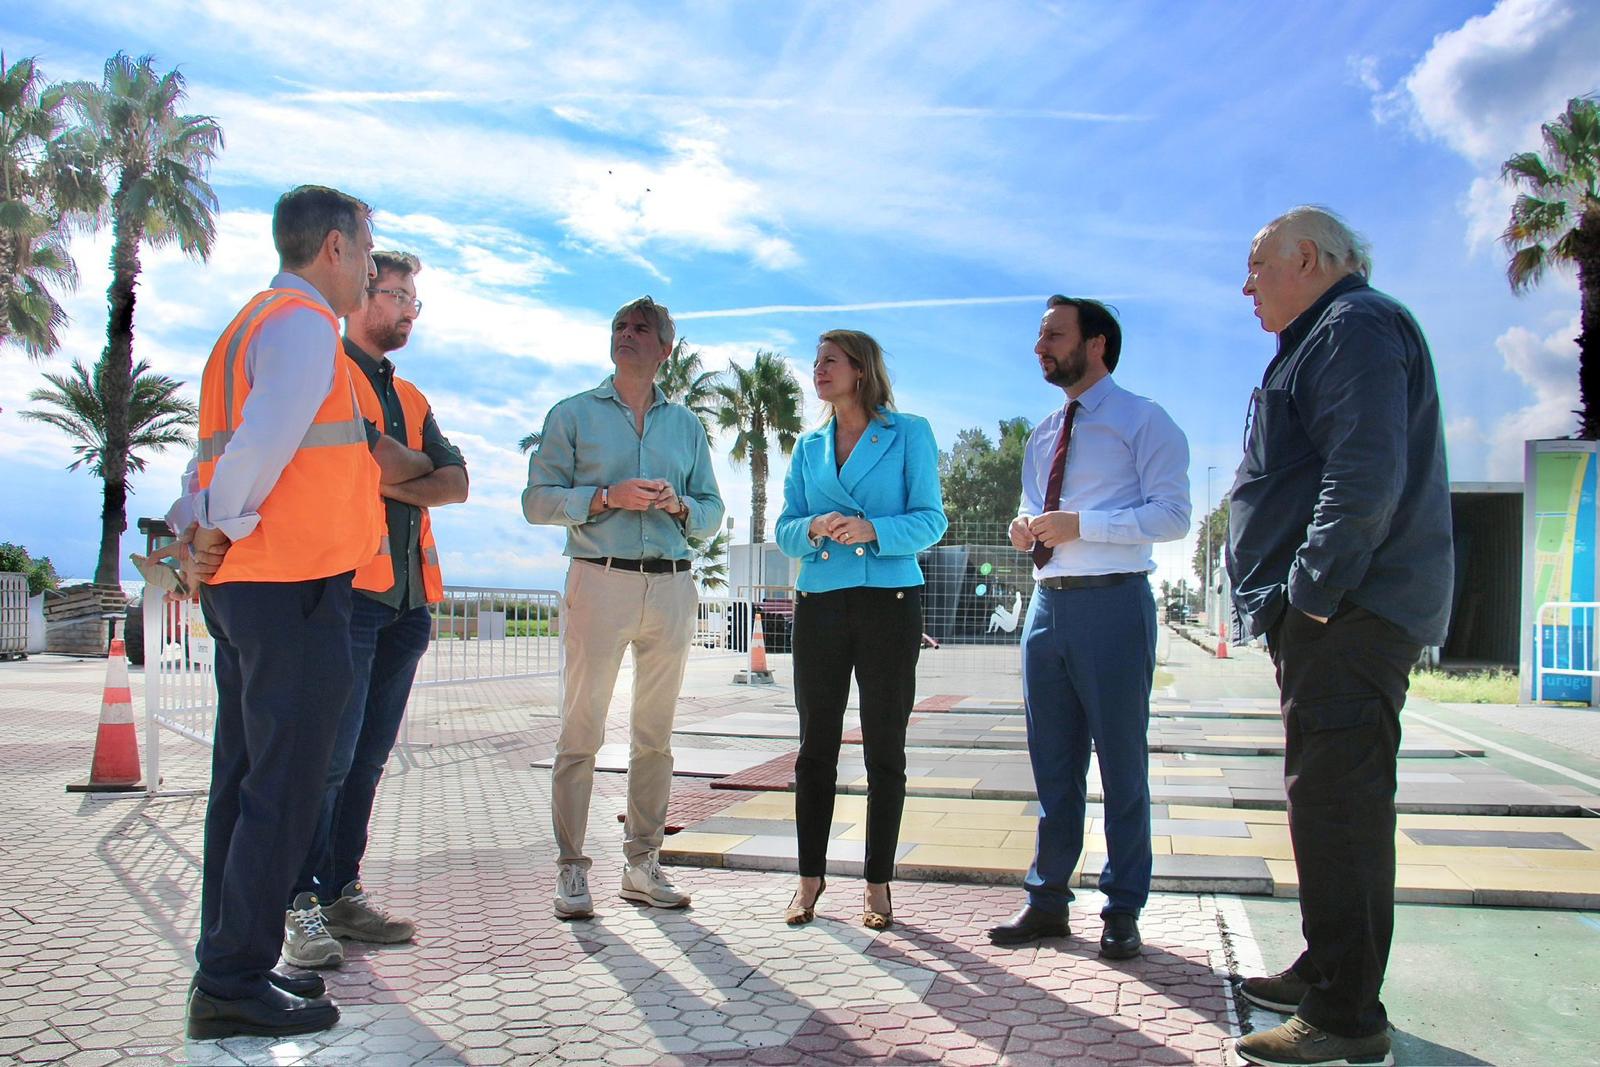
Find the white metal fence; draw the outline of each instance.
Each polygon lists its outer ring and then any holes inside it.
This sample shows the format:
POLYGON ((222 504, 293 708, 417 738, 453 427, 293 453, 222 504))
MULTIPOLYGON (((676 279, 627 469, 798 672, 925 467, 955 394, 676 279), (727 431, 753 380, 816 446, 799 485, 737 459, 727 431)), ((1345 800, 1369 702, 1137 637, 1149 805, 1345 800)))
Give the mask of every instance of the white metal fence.
POLYGON ((1597 653, 1596 625, 1600 618, 1600 602, 1547 602, 1540 605, 1535 620, 1533 678, 1531 692, 1534 700, 1573 700, 1591 703, 1594 699, 1594 687, 1600 686, 1600 657, 1597 653), (1582 688, 1575 682, 1565 679, 1588 679, 1588 686, 1582 688), (1562 680, 1552 685, 1552 678, 1562 680))
MULTIPOLYGON (((560 678, 562 659, 558 629, 560 594, 554 591, 445 586, 445 600, 435 607, 433 639, 418 671, 416 688, 537 677, 560 678)), ((161 740, 168 733, 208 747, 213 742, 217 699, 214 666, 214 644, 196 599, 171 599, 152 587, 147 590, 143 610, 145 653, 146 777, 150 794, 161 792, 161 740)))
POLYGON ((25 656, 28 646, 28 580, 26 575, 16 572, 0 572, 0 659, 25 656))

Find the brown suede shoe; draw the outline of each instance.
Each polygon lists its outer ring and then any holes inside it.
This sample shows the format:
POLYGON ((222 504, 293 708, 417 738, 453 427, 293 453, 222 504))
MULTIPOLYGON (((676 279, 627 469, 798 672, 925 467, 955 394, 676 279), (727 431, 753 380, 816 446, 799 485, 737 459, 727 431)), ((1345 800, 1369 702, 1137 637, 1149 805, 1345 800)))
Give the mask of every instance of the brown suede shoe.
POLYGON ((1253 1005, 1284 1014, 1293 1015, 1309 989, 1309 985, 1291 969, 1273 975, 1245 978, 1240 985, 1240 992, 1243 998, 1253 1005))
POLYGON ((1242 1037, 1237 1044, 1237 1052, 1246 1062, 1271 1067, 1392 1067, 1391 1042, 1387 1032, 1360 1038, 1341 1037, 1316 1028, 1295 1015, 1281 1026, 1242 1037))

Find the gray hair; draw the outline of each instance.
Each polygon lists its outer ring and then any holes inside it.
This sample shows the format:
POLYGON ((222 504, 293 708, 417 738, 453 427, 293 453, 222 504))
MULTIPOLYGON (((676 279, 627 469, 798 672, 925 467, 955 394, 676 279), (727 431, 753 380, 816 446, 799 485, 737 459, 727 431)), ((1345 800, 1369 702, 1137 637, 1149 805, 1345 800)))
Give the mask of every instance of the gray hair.
POLYGON ((1358 274, 1363 280, 1370 279, 1372 267, 1370 242, 1330 209, 1317 205, 1302 205, 1287 211, 1261 229, 1256 236, 1254 244, 1259 244, 1269 236, 1277 237, 1281 254, 1287 255, 1300 241, 1310 241, 1317 248, 1321 265, 1326 271, 1358 274))
POLYGON ((272 223, 273 240, 284 268, 293 270, 310 264, 318 255, 329 232, 337 230, 354 242, 361 221, 370 218, 371 209, 365 202, 337 190, 322 186, 302 185, 282 195, 275 205, 272 223))
POLYGON ((646 322, 654 326, 659 340, 663 346, 670 349, 675 337, 675 324, 667 307, 654 301, 648 294, 621 306, 613 316, 611 327, 614 332, 619 322, 628 314, 636 311, 642 314, 646 322))

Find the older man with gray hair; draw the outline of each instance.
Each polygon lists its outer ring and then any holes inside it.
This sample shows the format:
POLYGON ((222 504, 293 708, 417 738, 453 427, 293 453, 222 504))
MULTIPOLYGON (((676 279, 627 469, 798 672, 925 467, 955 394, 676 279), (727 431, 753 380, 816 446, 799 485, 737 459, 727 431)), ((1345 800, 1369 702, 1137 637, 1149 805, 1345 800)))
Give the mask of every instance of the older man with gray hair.
POLYGON ((598 387, 563 400, 549 411, 521 502, 528 522, 566 527, 566 555, 572 558, 566 581, 561 630, 565 660, 560 732, 552 771, 552 814, 559 857, 555 914, 567 920, 593 915, 584 847, 597 751, 604 741, 606 717, 622 656, 632 647, 634 667, 631 743, 623 849, 627 864, 620 891, 623 899, 658 907, 682 907, 691 899, 663 871, 657 858, 665 827, 673 764, 670 737, 697 609, 688 536, 709 537, 720 527, 724 509, 715 481, 706 430, 688 407, 668 401, 654 377, 673 346, 675 327, 667 308, 644 296, 621 307, 611 321, 611 358, 616 371, 598 387))
POLYGON ((1237 640, 1264 634, 1277 673, 1286 738, 1285 771, 1288 820, 1298 876, 1305 949, 1289 970, 1243 981, 1242 996, 1256 1005, 1293 1015, 1284 1025, 1241 1038, 1237 1051, 1249 1062, 1269 1065, 1392 1064, 1387 1017, 1379 996, 1392 940, 1396 818, 1394 801, 1400 722, 1410 671, 1423 647, 1444 641, 1454 568, 1443 426, 1432 359, 1420 328, 1404 306, 1368 285, 1371 263, 1367 243, 1326 208, 1298 207, 1265 226, 1253 240, 1244 289, 1264 330, 1278 335, 1277 351, 1252 399, 1244 456, 1233 488, 1227 565, 1233 585, 1237 640))

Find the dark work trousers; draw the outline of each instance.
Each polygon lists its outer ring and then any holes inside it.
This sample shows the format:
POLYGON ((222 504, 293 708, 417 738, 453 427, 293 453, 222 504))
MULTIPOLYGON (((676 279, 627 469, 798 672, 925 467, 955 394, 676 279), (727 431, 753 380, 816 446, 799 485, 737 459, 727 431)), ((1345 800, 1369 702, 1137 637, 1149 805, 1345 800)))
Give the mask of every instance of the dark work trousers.
POLYGON ((1384 1031, 1389 1021, 1379 996, 1392 940, 1395 867, 1397 755, 1401 736, 1400 717, 1412 668, 1422 649, 1389 622, 1347 601, 1325 625, 1288 606, 1269 635, 1269 650, 1276 668, 1286 737, 1285 776, 1288 821, 1298 876, 1305 950, 1292 969, 1311 986, 1297 1012, 1307 1023, 1342 1037, 1364 1037, 1384 1031))
POLYGON ((353 683, 350 637, 352 573, 322 579, 287 583, 242 582, 202 586, 201 605, 216 648, 217 707, 211 786, 205 829, 197 985, 210 995, 232 1000, 265 992, 265 973, 277 963, 283 939, 284 903, 314 832, 338 724, 353 683))
POLYGON ((797 595, 793 632, 795 694, 800 726, 800 747, 795 766, 796 815, 799 874, 806 877, 824 876, 832 822, 842 728, 853 672, 859 690, 860 718, 868 783, 865 877, 872 884, 892 881, 905 793, 906 729, 915 697, 916 669, 923 627, 921 586, 902 588, 860 587, 797 595))
POLYGON ((1083 848, 1086 810, 1086 781, 1092 743, 1101 771, 1107 855, 1098 884, 1107 899, 1101 913, 1123 912, 1137 916, 1147 900, 1152 870, 1147 729, 1155 659, 1155 607, 1147 579, 1135 579, 1108 587, 1058 590, 1036 587, 1022 637, 1023 680, 1029 752, 1041 811, 1034 861, 1023 882, 1032 906, 1050 915, 1064 915, 1073 896, 1069 886, 1083 848))
POLYGON ((359 880, 361 863, 368 845, 368 829, 378 784, 397 739, 419 662, 428 647, 433 619, 429 607, 393 608, 358 591, 353 597, 351 631, 354 684, 342 716, 326 780, 326 792, 315 835, 287 904, 301 892, 311 892, 323 903, 333 902, 348 884, 359 880))

